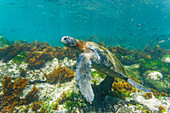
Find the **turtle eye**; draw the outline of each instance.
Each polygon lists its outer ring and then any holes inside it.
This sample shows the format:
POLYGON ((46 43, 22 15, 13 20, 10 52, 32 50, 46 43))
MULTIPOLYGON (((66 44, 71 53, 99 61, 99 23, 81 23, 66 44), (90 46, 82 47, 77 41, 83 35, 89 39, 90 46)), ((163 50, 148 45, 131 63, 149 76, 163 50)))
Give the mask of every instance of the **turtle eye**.
POLYGON ((63 40, 67 42, 67 39, 69 38, 64 38, 63 40))

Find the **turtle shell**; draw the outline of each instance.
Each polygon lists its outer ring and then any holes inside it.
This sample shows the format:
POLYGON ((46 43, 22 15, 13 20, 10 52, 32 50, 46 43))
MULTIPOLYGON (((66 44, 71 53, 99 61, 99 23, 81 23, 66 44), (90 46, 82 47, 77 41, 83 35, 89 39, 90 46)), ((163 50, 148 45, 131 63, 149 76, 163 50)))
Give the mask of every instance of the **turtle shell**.
POLYGON ((86 42, 86 47, 87 47, 93 51, 94 53, 95 51, 95 58, 93 56, 91 57, 95 59, 90 59, 92 60, 92 66, 96 69, 108 75, 108 76, 115 77, 123 78, 127 78, 127 74, 124 68, 124 67, 114 54, 111 53, 108 49, 93 42, 86 42), (99 59, 97 61, 96 59, 96 55, 99 59))

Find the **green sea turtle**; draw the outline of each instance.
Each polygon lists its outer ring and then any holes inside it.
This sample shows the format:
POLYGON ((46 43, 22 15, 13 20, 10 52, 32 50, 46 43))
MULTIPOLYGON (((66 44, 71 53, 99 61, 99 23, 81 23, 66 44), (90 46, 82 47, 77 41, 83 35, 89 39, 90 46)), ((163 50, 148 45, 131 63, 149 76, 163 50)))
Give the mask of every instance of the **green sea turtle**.
POLYGON ((115 78, 121 78, 123 79, 135 87, 139 89, 147 92, 151 92, 150 90, 145 88, 145 87, 131 79, 127 77, 127 74, 125 70, 123 65, 121 63, 117 58, 116 56, 112 54, 109 50, 104 47, 97 44, 93 42, 90 42, 82 43, 78 40, 74 38, 68 36, 64 36, 61 40, 64 45, 68 47, 82 52, 79 56, 77 60, 76 67, 76 80, 79 86, 79 88, 82 94, 88 102, 93 102, 94 98, 94 94, 91 85, 91 78, 92 80, 91 73, 91 66, 95 69, 107 75, 108 76, 115 78))

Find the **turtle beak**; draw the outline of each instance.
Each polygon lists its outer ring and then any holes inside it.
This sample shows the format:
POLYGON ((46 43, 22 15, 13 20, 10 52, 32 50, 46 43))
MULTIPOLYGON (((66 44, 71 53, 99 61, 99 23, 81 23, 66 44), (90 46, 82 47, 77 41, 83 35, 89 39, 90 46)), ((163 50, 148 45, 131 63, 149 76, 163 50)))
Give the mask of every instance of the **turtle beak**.
POLYGON ((65 37, 62 37, 61 41, 65 46, 72 47, 76 46, 77 42, 76 39, 72 38, 74 37, 67 36, 63 36, 65 37))

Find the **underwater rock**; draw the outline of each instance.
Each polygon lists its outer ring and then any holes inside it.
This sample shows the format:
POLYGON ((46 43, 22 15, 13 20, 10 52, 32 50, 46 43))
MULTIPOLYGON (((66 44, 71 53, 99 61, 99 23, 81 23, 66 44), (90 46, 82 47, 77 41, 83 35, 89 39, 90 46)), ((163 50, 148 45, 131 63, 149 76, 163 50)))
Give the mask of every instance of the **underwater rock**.
MULTIPOLYGON (((75 84, 75 83, 74 79, 73 81, 61 84, 57 84, 53 85, 55 84, 43 83, 39 83, 35 86, 38 88, 39 88, 39 101, 44 101, 44 100, 49 103, 55 102, 53 103, 55 103, 58 98, 60 98, 61 94, 62 96, 63 91, 67 92, 69 90, 73 88, 75 84)), ((29 85, 29 86, 24 92, 25 95, 30 89, 33 85, 29 85)))
POLYGON ((90 105, 87 106, 87 110, 85 111, 90 112, 103 112, 118 113, 143 113, 145 111, 151 112, 151 110, 146 106, 139 103, 138 104, 134 103, 124 100, 114 97, 110 96, 106 96, 103 102, 102 103, 98 103, 90 105))
POLYGON ((1 77, 4 75, 9 75, 13 78, 16 78, 20 76, 20 69, 24 69, 24 71, 27 67, 27 64, 23 62, 22 64, 15 64, 11 61, 13 60, 10 61, 6 63, 2 63, 4 62, 0 61, 0 79, 1 81, 1 77))
POLYGON ((149 78, 155 80, 160 80, 164 77, 163 76, 160 72, 156 71, 149 70, 144 73, 144 77, 147 77, 144 79, 149 78))
POLYGON ((162 61, 166 63, 170 63, 170 55, 164 55, 161 60, 162 61))
POLYGON ((62 67, 68 66, 69 67, 74 66, 76 64, 76 60, 68 59, 66 56, 62 61, 62 67))
POLYGON ((52 72, 54 69, 58 67, 58 59, 54 58, 52 61, 48 61, 43 65, 45 66, 39 69, 29 70, 26 72, 26 78, 29 78, 31 82, 38 81, 46 81, 46 78, 44 77, 44 73, 48 74, 52 72))
POLYGON ((168 111, 168 109, 170 106, 170 97, 163 97, 160 99, 159 99, 154 96, 150 99, 145 99, 142 94, 143 93, 134 93, 133 96, 133 100, 148 107, 152 112, 157 113, 159 112, 159 107, 160 105, 164 106, 167 110, 167 113, 168 113, 169 110, 170 112, 170 108, 168 111))

